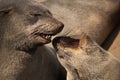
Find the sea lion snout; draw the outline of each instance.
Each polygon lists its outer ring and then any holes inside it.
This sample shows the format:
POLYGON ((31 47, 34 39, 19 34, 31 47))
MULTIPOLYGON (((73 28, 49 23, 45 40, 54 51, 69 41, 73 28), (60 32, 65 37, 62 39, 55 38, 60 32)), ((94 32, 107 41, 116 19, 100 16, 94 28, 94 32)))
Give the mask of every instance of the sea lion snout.
POLYGON ((56 51, 58 46, 65 47, 70 47, 77 48, 79 46, 79 42, 80 40, 79 39, 75 39, 70 37, 66 37, 64 36, 62 37, 63 36, 54 38, 52 43, 55 49, 56 49, 56 51))
POLYGON ((72 48, 77 48, 82 46, 83 44, 84 46, 85 41, 87 38, 87 37, 86 33, 81 33, 83 34, 79 35, 79 39, 78 36, 77 38, 75 34, 75 36, 68 37, 70 36, 62 36, 54 38, 52 44, 53 42, 53 46, 55 47, 56 50, 58 46, 72 48))

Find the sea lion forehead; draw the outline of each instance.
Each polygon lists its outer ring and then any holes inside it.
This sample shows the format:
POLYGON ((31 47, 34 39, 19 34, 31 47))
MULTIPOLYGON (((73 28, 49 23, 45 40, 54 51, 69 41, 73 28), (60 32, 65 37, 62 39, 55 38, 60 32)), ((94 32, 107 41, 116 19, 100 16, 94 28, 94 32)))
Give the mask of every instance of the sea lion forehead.
POLYGON ((17 5, 18 6, 21 6, 19 8, 20 8, 27 6, 28 5, 24 5, 30 3, 30 1, 28 0, 16 0, 18 1, 14 0, 0 0, 0 9, 9 7, 13 7, 13 8, 17 7, 18 9, 17 5))
MULTIPOLYGON (((7 4, 17 4, 22 2, 23 4, 27 1, 31 1, 29 0, 16 0, 18 1, 14 0, 0 0, 0 4, 3 4, 4 3, 6 7, 7 4)), ((4 6, 4 5, 0 5, 0 6, 4 6)))
POLYGON ((16 0, 18 1, 14 0, 0 0, 0 7, 3 7, 8 5, 15 6, 16 5, 22 7, 24 6, 22 5, 27 6, 25 4, 29 5, 30 4, 34 5, 34 3, 38 4, 38 3, 32 0, 16 0), (3 6, 3 4, 4 4, 4 5, 3 6))
POLYGON ((16 0, 9 0, 11 1, 7 0, 0 0, 0 11, 3 10, 9 10, 7 9, 12 10, 16 12, 22 14, 20 13, 24 14, 22 13, 29 15, 29 14, 33 15, 31 14, 37 14, 35 15, 40 14, 43 16, 43 15, 48 16, 52 16, 52 13, 45 7, 41 4, 35 1, 31 0, 20 0, 14 1, 16 0))

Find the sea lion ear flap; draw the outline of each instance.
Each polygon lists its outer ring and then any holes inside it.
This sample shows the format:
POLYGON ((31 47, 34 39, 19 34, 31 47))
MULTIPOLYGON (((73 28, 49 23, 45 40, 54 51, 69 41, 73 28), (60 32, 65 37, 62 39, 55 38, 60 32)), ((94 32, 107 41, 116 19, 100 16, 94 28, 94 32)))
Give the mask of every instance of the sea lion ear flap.
POLYGON ((4 8, 0 9, 0 15, 3 15, 1 16, 8 14, 9 14, 9 13, 12 9, 12 7, 8 7, 10 8, 4 8))
POLYGON ((83 32, 81 35, 79 43, 80 48, 81 47, 86 44, 87 36, 87 34, 83 32))

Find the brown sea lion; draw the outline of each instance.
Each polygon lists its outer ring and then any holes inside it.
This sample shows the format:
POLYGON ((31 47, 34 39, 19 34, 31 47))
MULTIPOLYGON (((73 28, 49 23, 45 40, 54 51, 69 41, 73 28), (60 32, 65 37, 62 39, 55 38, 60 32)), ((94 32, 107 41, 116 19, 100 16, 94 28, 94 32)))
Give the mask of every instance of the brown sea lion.
POLYGON ((119 61, 110 53, 101 48, 96 42, 87 35, 85 34, 86 33, 82 34, 80 39, 68 37, 57 37, 53 40, 53 44, 56 49, 58 50, 57 54, 58 58, 61 63, 65 68, 67 71, 67 80, 120 80, 120 61, 119 61))
POLYGON ((50 50, 43 46, 45 44, 49 43, 51 40, 51 36, 53 36, 60 32, 63 28, 64 24, 59 21, 53 17, 50 11, 38 3, 32 0, 0 0, 0 80, 62 80, 60 79, 64 80, 65 75, 65 71, 62 66, 61 66, 57 60, 56 56, 50 50))

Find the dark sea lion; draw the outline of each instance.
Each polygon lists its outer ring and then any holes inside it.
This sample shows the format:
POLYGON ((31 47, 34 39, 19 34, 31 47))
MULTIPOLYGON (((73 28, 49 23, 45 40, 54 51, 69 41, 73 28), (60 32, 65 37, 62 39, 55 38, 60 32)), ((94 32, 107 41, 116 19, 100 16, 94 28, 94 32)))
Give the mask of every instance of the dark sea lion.
POLYGON ((62 36, 60 37, 56 37, 53 41, 53 45, 57 51, 58 55, 57 53, 58 58, 61 63, 65 68, 67 71, 67 80, 120 80, 120 61, 119 61, 110 53, 101 48, 96 42, 87 35, 84 32, 81 36, 81 38, 74 38, 62 36))
POLYGON ((61 66, 57 60, 56 56, 50 50, 43 46, 45 44, 49 43, 51 40, 51 36, 53 36, 60 32, 63 28, 64 24, 59 21, 53 17, 50 11, 38 3, 32 0, 0 0, 0 80, 62 80, 60 79, 64 80, 65 76, 65 71, 62 66, 61 66))

